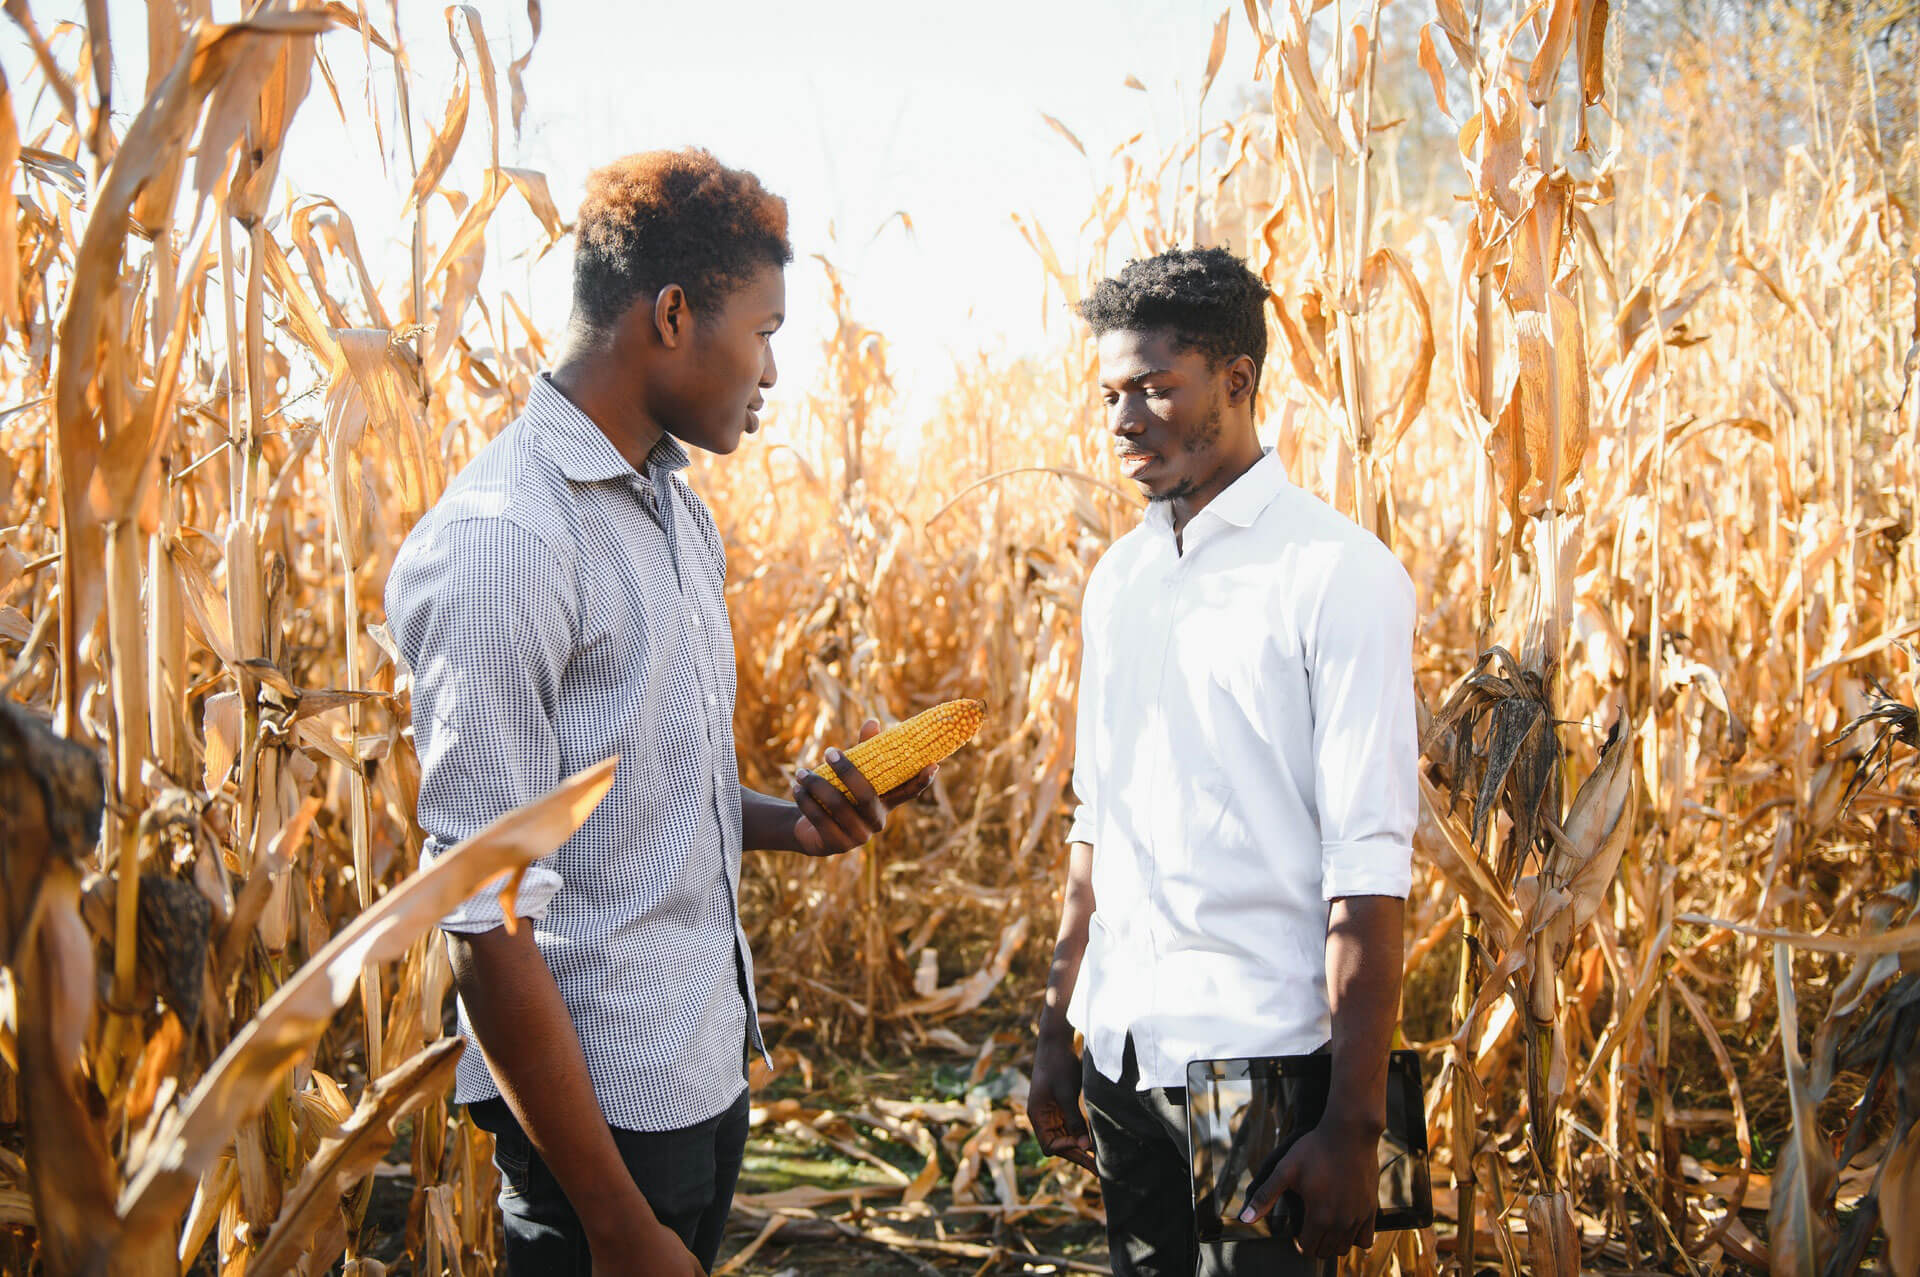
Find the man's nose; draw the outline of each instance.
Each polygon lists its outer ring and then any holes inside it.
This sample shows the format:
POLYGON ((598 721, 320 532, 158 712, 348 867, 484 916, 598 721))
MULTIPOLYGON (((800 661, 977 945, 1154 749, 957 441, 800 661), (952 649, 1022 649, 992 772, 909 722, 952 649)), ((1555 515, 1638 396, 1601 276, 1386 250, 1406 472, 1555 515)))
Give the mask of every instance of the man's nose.
POLYGON ((777 380, 777 370, 775 358, 769 344, 763 363, 762 375, 758 384, 762 388, 771 388, 777 380))
POLYGON ((1132 396, 1123 396, 1108 409, 1108 430, 1118 437, 1129 437, 1141 433, 1146 424, 1145 415, 1133 401, 1132 396))

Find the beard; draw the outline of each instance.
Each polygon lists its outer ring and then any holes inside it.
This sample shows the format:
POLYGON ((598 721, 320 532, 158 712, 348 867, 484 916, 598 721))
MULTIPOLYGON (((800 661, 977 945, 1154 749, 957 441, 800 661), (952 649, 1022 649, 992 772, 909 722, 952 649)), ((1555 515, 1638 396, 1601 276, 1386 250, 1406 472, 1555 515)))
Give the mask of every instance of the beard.
MULTIPOLYGON (((1204 454, 1216 445, 1221 434, 1225 403, 1217 392, 1205 417, 1188 430, 1180 445, 1180 453, 1190 456, 1204 454)), ((1190 475, 1163 492, 1148 494, 1149 503, 1156 504, 1185 499, 1198 491, 1200 480, 1190 475)))

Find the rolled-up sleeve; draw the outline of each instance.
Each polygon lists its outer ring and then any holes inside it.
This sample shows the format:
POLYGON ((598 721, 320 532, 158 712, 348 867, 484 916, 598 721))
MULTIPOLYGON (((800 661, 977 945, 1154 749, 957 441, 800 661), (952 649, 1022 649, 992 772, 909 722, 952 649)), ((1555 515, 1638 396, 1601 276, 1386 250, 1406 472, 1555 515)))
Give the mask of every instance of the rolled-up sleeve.
POLYGON ((1411 842, 1418 815, 1418 748, 1411 660, 1415 609, 1413 587, 1404 569, 1383 546, 1346 556, 1318 610, 1309 665, 1316 794, 1322 841, 1323 897, 1328 900, 1360 894, 1405 898, 1411 887, 1411 842))
MULTIPOLYGON (((390 629, 412 668, 412 723, 421 772, 417 819, 429 837, 421 853, 424 865, 503 814, 550 791, 561 779, 560 751, 553 721, 556 695, 572 649, 574 614, 559 558, 538 536, 504 518, 467 518, 446 522, 403 550, 388 581, 386 600, 390 629)), ((503 925, 504 916, 497 883, 486 886, 440 921, 444 930, 474 934, 503 925)), ((516 916, 540 920, 563 882, 547 858, 533 863, 521 880, 513 906, 516 916)))

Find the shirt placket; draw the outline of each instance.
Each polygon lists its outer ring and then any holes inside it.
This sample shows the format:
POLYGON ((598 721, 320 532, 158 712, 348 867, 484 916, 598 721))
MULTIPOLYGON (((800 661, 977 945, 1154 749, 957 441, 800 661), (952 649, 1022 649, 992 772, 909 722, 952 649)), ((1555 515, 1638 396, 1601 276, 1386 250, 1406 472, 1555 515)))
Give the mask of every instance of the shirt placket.
POLYGON ((716 645, 704 601, 698 590, 690 591, 676 550, 684 535, 698 538, 698 530, 680 525, 681 506, 670 491, 670 475, 654 492, 656 502, 665 504, 657 516, 667 534, 669 552, 674 559, 679 586, 679 603, 704 707, 705 734, 709 748, 711 804, 721 833, 723 865, 731 888, 728 894, 729 925, 733 933, 737 972, 746 1004, 748 1029, 754 1048, 761 1045, 746 974, 747 964, 737 912, 740 865, 727 833, 735 826, 723 807, 731 790, 725 764, 731 748, 731 722, 720 715, 720 677, 715 665, 716 645))
MULTIPOLYGON (((1166 682, 1173 672, 1171 668, 1172 637, 1186 575, 1186 558, 1175 552, 1170 532, 1164 545, 1165 560, 1157 566, 1156 587, 1165 605, 1149 610, 1151 622, 1146 634, 1144 684, 1152 689, 1147 719, 1156 729, 1146 734, 1151 760, 1146 774, 1160 778, 1159 784, 1170 785, 1181 762, 1174 755, 1166 714, 1166 682)), ((1148 954, 1147 1007, 1156 1012, 1162 1003, 1159 976, 1165 939, 1160 910, 1151 905, 1162 898, 1160 867, 1171 838, 1178 838, 1179 796, 1175 793, 1152 803, 1147 827, 1148 843, 1140 876, 1150 905, 1145 911, 1148 954)), ((1146 1042, 1136 1043, 1139 1051, 1157 1057, 1163 1050, 1157 1032, 1149 1028, 1146 1042)))

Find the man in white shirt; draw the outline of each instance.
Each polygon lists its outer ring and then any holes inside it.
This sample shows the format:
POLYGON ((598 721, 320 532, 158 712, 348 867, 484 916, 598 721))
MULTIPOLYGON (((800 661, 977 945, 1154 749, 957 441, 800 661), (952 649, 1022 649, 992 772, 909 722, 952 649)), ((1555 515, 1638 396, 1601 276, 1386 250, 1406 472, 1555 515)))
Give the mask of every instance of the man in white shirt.
POLYGON ((1028 1109, 1043 1149, 1097 1171, 1106 1201, 1113 1270, 1118 1276, 1332 1272, 1333 1259, 1372 1240, 1389 1049, 1399 1009, 1403 914, 1417 811, 1417 747, 1411 667, 1413 588, 1384 544, 1289 481, 1281 462, 1258 445, 1252 411, 1266 345, 1265 286, 1236 256, 1212 249, 1167 251, 1102 282, 1080 308, 1098 338, 1100 387, 1122 465, 1151 501, 1145 518, 1097 563, 1085 591, 1073 826, 1063 915, 1041 1020, 1028 1109), (1291 1193, 1299 1200, 1300 1240, 1199 1245, 1193 1225, 1183 1090, 1189 1060, 1307 1053, 1331 1051, 1333 1084, 1325 1119, 1297 1143, 1254 1195, 1249 1222, 1291 1193), (1075 1058, 1073 1028, 1085 1035, 1085 1060, 1075 1058))

